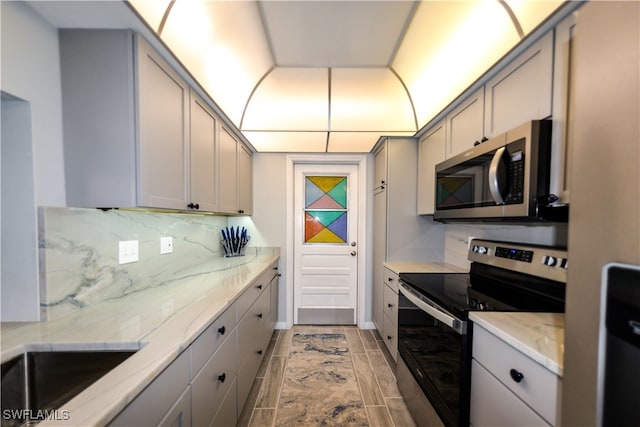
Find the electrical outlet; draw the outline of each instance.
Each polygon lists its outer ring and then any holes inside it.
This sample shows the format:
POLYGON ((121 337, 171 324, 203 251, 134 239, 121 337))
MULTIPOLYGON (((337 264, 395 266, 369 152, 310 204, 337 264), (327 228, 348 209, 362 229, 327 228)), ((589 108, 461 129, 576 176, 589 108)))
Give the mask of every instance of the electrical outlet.
POLYGON ((172 253, 173 251, 173 240, 171 236, 167 236, 169 237, 161 237, 160 240, 160 254, 165 254, 172 253))
POLYGON ((138 240, 133 240, 129 241, 119 241, 119 264, 122 264, 136 262, 139 260, 139 255, 138 240))

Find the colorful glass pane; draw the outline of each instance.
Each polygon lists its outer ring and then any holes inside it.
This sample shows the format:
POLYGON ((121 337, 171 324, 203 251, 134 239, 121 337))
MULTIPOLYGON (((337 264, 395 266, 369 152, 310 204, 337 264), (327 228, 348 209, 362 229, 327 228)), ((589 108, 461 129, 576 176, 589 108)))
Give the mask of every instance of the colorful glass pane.
POLYGON ((347 243, 347 176, 306 176, 305 181, 305 243, 347 243))

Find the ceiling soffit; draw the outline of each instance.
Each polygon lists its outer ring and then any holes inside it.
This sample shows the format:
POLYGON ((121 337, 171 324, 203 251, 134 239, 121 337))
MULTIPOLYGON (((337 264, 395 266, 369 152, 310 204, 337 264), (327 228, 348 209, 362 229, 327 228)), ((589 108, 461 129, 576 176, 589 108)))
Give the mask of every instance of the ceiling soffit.
POLYGON ((258 1, 268 41, 277 67, 389 67, 401 39, 413 15, 417 2, 413 1, 327 1, 269 1, 258 1))
MULTIPOLYGON (((211 96, 259 151, 326 151, 357 152, 370 149, 381 135, 411 135, 427 123, 520 41, 522 35, 528 33, 558 8, 562 1, 534 2, 521 0, 495 1, 466 0, 454 1, 270 1, 247 2, 241 1, 176 0, 166 16, 161 37, 211 96)), ((150 0, 132 0, 131 4, 150 24, 158 22, 160 13, 151 11, 150 0)))

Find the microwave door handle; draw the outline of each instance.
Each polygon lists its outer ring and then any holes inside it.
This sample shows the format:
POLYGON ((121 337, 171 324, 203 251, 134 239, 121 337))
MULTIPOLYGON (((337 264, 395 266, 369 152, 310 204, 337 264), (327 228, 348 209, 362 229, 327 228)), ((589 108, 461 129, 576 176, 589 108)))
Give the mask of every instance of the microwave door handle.
POLYGON ((425 302, 410 289, 401 283, 400 282, 399 290, 407 299, 420 309, 443 323, 453 329, 458 333, 462 335, 466 334, 465 323, 441 311, 425 302))
POLYGON ((496 204, 500 205, 504 204, 504 200, 500 191, 500 184, 498 180, 500 164, 505 151, 506 147, 500 147, 495 153, 490 164, 489 173, 488 175, 489 179, 489 189, 492 196, 496 204))

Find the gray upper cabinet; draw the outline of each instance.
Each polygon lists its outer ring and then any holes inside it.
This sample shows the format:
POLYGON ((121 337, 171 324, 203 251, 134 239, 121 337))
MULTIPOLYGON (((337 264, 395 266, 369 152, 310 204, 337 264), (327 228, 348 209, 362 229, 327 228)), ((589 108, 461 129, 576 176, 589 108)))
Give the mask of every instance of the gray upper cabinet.
POLYGON ((137 205, 147 207, 157 207, 173 209, 187 209, 189 167, 188 156, 188 142, 189 87, 160 57, 146 42, 137 36, 137 82, 139 133, 139 167, 137 205))
MULTIPOLYGON (((67 205, 81 207, 142 207, 184 210, 195 210, 237 214, 239 209, 238 192, 238 153, 242 144, 232 130, 223 127, 210 104, 196 94, 171 66, 143 39, 129 30, 61 30, 60 40, 67 205)), ((244 150, 249 159, 242 158, 242 174, 250 176, 251 152, 244 150)), ((251 200, 251 178, 242 182, 250 189, 242 191, 251 200)))
POLYGON ((248 215, 252 214, 252 154, 243 144, 239 144, 238 151, 238 213, 248 215))
POLYGON ((219 212, 233 214, 243 214, 248 215, 252 213, 252 154, 246 148, 225 126, 220 126, 219 135, 219 193, 220 197, 219 202, 219 212))
POLYGON ((446 122, 447 122, 446 129, 447 133, 446 142, 446 158, 451 157, 473 147, 475 142, 481 142, 484 135, 484 87, 482 87, 464 101, 450 113, 447 115, 446 122))
POLYGON ((205 211, 217 211, 217 194, 215 173, 216 169, 216 130, 218 123, 217 118, 206 103, 191 90, 190 113, 190 194, 189 200, 192 207, 205 211))
POLYGON ((550 31, 520 55, 485 84, 485 123, 484 128, 485 136, 490 138, 530 120, 547 118, 552 115, 553 49, 554 32, 550 31))
POLYGON ((419 141, 418 154, 418 160, 419 164, 418 168, 417 199, 417 213, 424 215, 433 215, 435 204, 435 166, 439 163, 445 160, 446 140, 446 120, 443 120, 436 125, 419 141))

